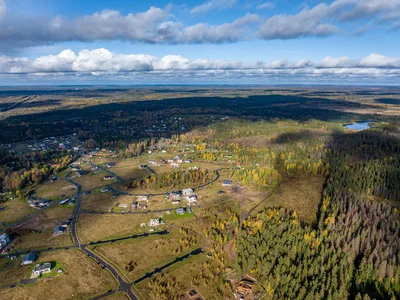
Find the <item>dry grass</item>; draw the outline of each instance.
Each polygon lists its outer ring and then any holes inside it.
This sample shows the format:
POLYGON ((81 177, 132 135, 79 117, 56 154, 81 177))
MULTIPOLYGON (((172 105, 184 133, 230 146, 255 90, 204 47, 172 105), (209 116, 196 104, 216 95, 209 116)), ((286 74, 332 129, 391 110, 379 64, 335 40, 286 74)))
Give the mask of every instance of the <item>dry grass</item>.
POLYGON ((28 204, 27 202, 22 201, 15 199, 14 200, 10 200, 4 203, 0 204, 0 207, 5 207, 5 210, 1 210, 0 213, 0 221, 3 222, 10 223, 14 222, 35 211, 35 209, 31 208, 28 204))
MULTIPOLYGON (((207 260, 206 255, 203 254, 198 256, 189 258, 185 262, 174 265, 164 271, 164 273, 167 273, 168 278, 175 278, 174 282, 177 283, 175 293, 177 296, 182 295, 188 295, 186 294, 190 289, 195 289, 202 295, 204 299, 220 299, 216 296, 214 288, 218 285, 212 286, 203 286, 205 285, 196 286, 192 285, 191 280, 194 277, 199 275, 201 271, 201 266, 206 263, 207 260)), ((144 299, 153 300, 157 300, 157 298, 152 292, 148 285, 149 279, 146 279, 135 286, 144 299)))
POLYGON ((45 210, 20 224, 12 228, 12 230, 20 235, 20 239, 15 244, 15 249, 29 249, 50 247, 71 245, 72 241, 70 235, 67 233, 57 236, 53 235, 53 230, 58 221, 65 220, 72 217, 73 211, 74 209, 70 207, 55 206, 55 207, 45 210))
POLYGON ((121 292, 114 294, 105 298, 107 300, 129 300, 129 298, 125 293, 121 292))
POLYGON ((120 215, 114 214, 95 215, 83 214, 80 215, 78 225, 79 235, 82 241, 86 243, 93 241, 125 236, 143 231, 139 224, 146 223, 152 218, 151 214, 132 214, 120 215))
MULTIPOLYGON (((173 260, 177 256, 182 254, 175 254, 174 251, 180 244, 178 240, 184 237, 184 236, 176 231, 167 236, 153 236, 111 243, 95 247, 96 252, 106 258, 119 268, 127 277, 131 281, 139 278, 147 272, 152 271, 155 267, 159 267, 173 260), (130 272, 124 268, 132 261, 135 266, 134 270, 130 272)), ((191 250, 189 249, 185 249, 184 252, 191 250)))
POLYGON ((12 289, 0 290, 0 299, 63 299, 81 299, 90 298, 95 295, 103 293, 110 289, 116 288, 116 282, 109 272, 100 268, 95 262, 80 251, 75 248, 70 250, 57 251, 46 253, 42 253, 38 261, 39 262, 57 261, 65 268, 65 272, 53 278, 43 279, 34 284, 25 286, 18 286, 12 289))
POLYGON ((73 178, 74 181, 82 185, 82 189, 85 190, 91 189, 102 186, 110 184, 116 182, 112 180, 104 180, 103 176, 108 175, 108 173, 101 171, 95 174, 92 172, 86 175, 79 177, 77 177, 73 178))
POLYGON ((126 180, 130 180, 140 178, 142 177, 151 175, 151 172, 147 169, 139 169, 139 165, 142 164, 149 164, 145 161, 140 161, 136 159, 128 159, 124 160, 120 160, 116 162, 116 166, 115 166, 109 169, 111 170, 119 176, 126 180))
POLYGON ((306 175, 302 176, 285 178, 278 189, 269 197, 265 201, 254 213, 256 213, 266 207, 283 207, 289 210, 294 210, 302 221, 310 224, 315 221, 317 211, 323 189, 323 185, 325 181, 325 178, 318 176, 311 177, 306 175))
POLYGON ((69 197, 75 194, 76 193, 76 189, 74 186, 60 178, 53 182, 48 181, 43 184, 42 184, 36 189, 35 193, 37 197, 48 199, 55 199, 53 200, 59 199, 59 195, 65 195, 65 197, 69 197))
POLYGON ((31 270, 29 266, 19 266, 20 260, 16 260, 12 261, 7 259, 1 259, 0 262, 0 285, 11 283, 13 283, 29 277, 30 275, 31 270))

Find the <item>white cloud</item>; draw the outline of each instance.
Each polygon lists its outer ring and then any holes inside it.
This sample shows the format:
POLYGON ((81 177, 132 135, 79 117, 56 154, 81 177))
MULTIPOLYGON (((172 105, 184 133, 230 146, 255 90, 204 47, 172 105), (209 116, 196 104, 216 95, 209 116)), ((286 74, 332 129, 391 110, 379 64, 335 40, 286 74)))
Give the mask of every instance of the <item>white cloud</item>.
POLYGON ((119 54, 102 48, 93 50, 83 50, 77 53, 68 49, 54 55, 41 56, 35 59, 21 58, 6 56, 0 56, 0 77, 14 78, 45 78, 53 80, 63 76, 75 80, 83 78, 94 81, 93 77, 111 80, 133 79, 141 81, 162 82, 179 81, 183 78, 195 81, 202 79, 207 80, 211 78, 216 80, 227 81, 249 82, 273 77, 304 81, 324 80, 331 82, 339 78, 350 78, 388 80, 400 80, 400 58, 389 57, 374 53, 358 60, 354 60, 347 57, 327 57, 318 62, 314 62, 304 59, 294 62, 284 59, 263 62, 259 61, 219 60, 199 59, 192 60, 178 55, 168 55, 161 58, 144 54, 119 54))
POLYGON ((197 13, 206 13, 212 10, 216 9, 220 10, 229 8, 233 6, 237 3, 237 0, 211 0, 198 6, 193 7, 190 11, 190 12, 194 14, 197 13))
POLYGON ((257 6, 257 9, 270 9, 275 8, 275 4, 271 2, 265 2, 257 6))

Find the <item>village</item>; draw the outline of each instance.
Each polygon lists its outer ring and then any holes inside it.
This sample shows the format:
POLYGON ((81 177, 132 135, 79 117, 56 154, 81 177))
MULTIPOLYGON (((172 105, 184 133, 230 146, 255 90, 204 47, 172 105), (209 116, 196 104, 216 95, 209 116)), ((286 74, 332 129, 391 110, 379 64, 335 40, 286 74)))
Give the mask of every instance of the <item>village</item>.
MULTIPOLYGON (((120 237, 127 243, 135 245, 135 238, 130 241, 126 236, 135 233, 132 237, 150 234, 167 233, 171 238, 176 235, 175 228, 195 221, 209 209, 220 203, 232 201, 232 192, 240 189, 232 178, 232 171, 240 167, 229 153, 221 155, 221 159, 215 163, 199 159, 195 145, 185 144, 158 148, 153 146, 140 156, 128 159, 122 158, 115 150, 97 149, 88 152, 83 148, 72 149, 81 151, 78 158, 63 171, 52 175, 28 200, 27 205, 34 210, 25 220, 10 228, 19 229, 10 235, 4 234, 0 237, 1 253, 9 259, 14 268, 30 268, 20 282, 35 282, 44 278, 63 276, 67 268, 59 261, 46 261, 44 254, 54 251, 71 251, 78 245, 84 245, 87 256, 94 258, 102 268, 108 268, 113 273, 115 269, 104 261, 99 251, 110 242, 117 247, 124 242, 119 241, 120 237), (127 183, 144 178, 156 177, 171 172, 201 172, 210 172, 208 182, 181 183, 159 188, 128 187, 127 183), (38 215, 45 214, 58 209, 57 217, 31 222, 38 215), (32 244, 28 242, 38 229, 43 237, 43 243, 38 240, 32 244), (79 222, 75 219, 78 215, 79 211, 79 222), (113 218, 113 222, 109 223, 109 218, 113 218), (19 261, 17 266, 13 261, 19 261)), ((232 284, 237 285, 235 299, 253 299, 253 283, 233 280, 232 284)), ((195 287, 188 286, 185 298, 192 300, 205 299, 204 294, 195 287)), ((178 251, 184 253, 192 249, 188 247, 178 251)), ((197 242, 192 245, 199 247, 202 243, 197 242)), ((214 153, 218 152, 211 150, 206 150, 214 153)), ((62 140, 58 138, 55 143, 62 140)))

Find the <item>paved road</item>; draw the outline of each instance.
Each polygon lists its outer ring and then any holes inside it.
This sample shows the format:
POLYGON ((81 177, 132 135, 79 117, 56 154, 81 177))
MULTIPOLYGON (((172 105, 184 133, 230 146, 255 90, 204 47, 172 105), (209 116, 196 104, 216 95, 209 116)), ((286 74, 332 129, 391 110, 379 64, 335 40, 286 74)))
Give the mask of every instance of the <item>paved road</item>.
POLYGON ((126 293, 131 300, 138 300, 138 298, 133 292, 131 288, 131 284, 124 279, 116 268, 107 262, 102 258, 87 248, 87 245, 80 242, 79 237, 77 231, 77 225, 76 225, 81 208, 81 194, 82 190, 81 185, 65 177, 64 179, 69 182, 75 185, 77 189, 77 203, 71 224, 72 235, 75 246, 76 246, 88 256, 93 258, 103 269, 107 269, 116 279, 119 285, 116 291, 121 291, 126 293))
POLYGON ((7 288, 12 288, 18 285, 25 285, 34 283, 38 280, 35 278, 31 278, 33 279, 27 279, 12 283, 4 285, 2 285, 1 284, 0 289, 7 288))

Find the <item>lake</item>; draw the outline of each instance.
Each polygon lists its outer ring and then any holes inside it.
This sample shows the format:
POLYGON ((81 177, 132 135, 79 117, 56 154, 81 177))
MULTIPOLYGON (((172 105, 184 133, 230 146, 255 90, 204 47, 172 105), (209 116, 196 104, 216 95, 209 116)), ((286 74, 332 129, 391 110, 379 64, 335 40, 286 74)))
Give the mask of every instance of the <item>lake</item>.
POLYGON ((366 122, 357 122, 353 124, 348 124, 343 126, 347 129, 354 130, 363 130, 368 129, 372 126, 369 124, 373 122, 364 121, 366 122))

